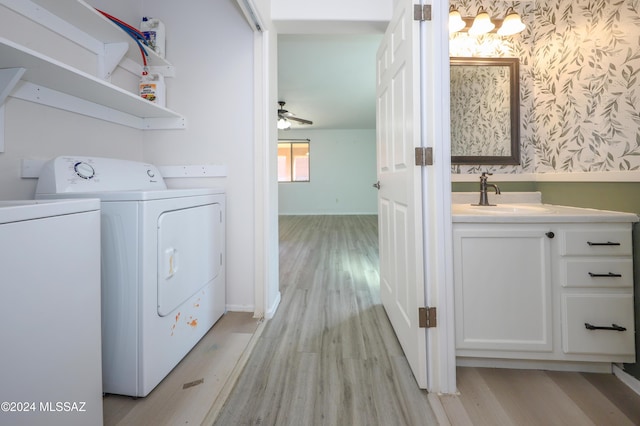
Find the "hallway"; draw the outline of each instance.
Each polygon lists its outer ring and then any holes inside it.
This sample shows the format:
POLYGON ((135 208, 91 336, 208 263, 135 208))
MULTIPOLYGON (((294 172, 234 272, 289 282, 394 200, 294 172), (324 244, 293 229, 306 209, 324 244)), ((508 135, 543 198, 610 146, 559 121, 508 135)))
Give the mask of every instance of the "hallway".
POLYGON ((267 425, 400 425, 437 424, 425 392, 418 388, 380 302, 379 297, 377 216, 281 216, 280 221, 280 278, 282 301, 274 318, 268 322, 253 351, 243 372, 215 424, 220 425, 262 424, 267 425))

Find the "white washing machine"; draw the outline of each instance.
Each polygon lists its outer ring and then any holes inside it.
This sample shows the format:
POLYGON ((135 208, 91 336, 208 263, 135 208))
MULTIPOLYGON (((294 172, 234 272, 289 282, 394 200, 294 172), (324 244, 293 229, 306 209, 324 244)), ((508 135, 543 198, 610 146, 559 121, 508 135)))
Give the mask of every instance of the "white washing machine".
POLYGON ((167 189, 159 170, 151 164, 104 158, 63 156, 47 162, 41 171, 36 192, 37 199, 90 197, 101 199, 102 326, 103 392, 141 397, 149 394, 225 312, 225 195, 221 189, 167 189))
POLYGON ((97 199, 85 200, 0 201, 0 325, 0 403, 0 424, 34 426, 102 425, 103 418, 101 372, 100 309, 100 203, 97 199))

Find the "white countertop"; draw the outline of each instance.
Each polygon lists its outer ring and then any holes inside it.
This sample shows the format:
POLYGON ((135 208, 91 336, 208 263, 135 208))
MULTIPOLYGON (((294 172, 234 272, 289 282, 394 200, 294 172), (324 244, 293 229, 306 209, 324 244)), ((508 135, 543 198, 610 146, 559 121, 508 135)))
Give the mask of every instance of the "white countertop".
POLYGON ((639 221, 638 215, 630 213, 546 204, 541 203, 541 192, 504 192, 498 195, 490 191, 488 195, 488 201, 496 206, 473 206, 479 202, 480 197, 479 192, 452 192, 452 222, 457 223, 558 223, 579 222, 583 223, 594 222, 619 222, 626 223, 639 221))
POLYGON ((63 199, 55 200, 4 200, 0 201, 0 224, 16 222, 77 213, 89 211, 100 210, 100 200, 87 198, 74 200, 63 199))
POLYGON ((460 204, 452 204, 452 222, 457 223, 558 223, 578 222, 582 223, 593 222, 639 222, 637 214, 620 212, 536 203, 505 203, 494 206, 475 206, 471 204, 460 204))

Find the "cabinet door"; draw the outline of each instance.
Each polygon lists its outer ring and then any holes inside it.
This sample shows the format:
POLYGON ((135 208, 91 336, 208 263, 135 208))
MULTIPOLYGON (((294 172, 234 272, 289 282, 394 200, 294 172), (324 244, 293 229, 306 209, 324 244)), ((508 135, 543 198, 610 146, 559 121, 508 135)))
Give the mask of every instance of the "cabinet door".
POLYGON ((623 258, 599 257, 566 257, 560 260, 559 269, 559 274, 560 284, 564 287, 615 288, 633 288, 633 261, 630 255, 623 258))
POLYGON ((456 325, 456 345, 458 349, 474 349, 528 351, 552 351, 552 320, 551 297, 550 244, 545 234, 546 229, 540 226, 526 226, 512 227, 498 225, 494 227, 486 226, 481 229, 460 227, 454 231, 454 266, 456 325))
POLYGON ((562 297, 563 315, 562 339, 564 352, 570 354, 625 355, 632 356, 626 362, 634 362, 635 342, 633 294, 569 294, 562 297))
POLYGON ((592 224, 587 227, 581 227, 568 230, 560 233, 560 255, 570 255, 603 256, 624 256, 632 254, 632 243, 631 228, 630 224, 625 223, 623 224, 604 224, 596 225, 592 224))

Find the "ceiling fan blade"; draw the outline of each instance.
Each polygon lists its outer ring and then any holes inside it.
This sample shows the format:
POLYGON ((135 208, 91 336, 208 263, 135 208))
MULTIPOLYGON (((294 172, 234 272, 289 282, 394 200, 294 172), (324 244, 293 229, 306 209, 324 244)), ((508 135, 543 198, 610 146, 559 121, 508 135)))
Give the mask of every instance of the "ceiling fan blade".
POLYGON ((278 104, 280 105, 280 109, 278 109, 278 115, 279 119, 290 120, 292 120, 302 124, 306 124, 311 125, 314 123, 312 121, 296 117, 293 113, 291 113, 287 110, 284 109, 285 102, 283 101, 279 101, 278 104))
POLYGON ((292 115, 285 117, 289 120, 292 120, 298 122, 302 124, 306 124, 311 125, 314 123, 312 121, 301 118, 292 115))

